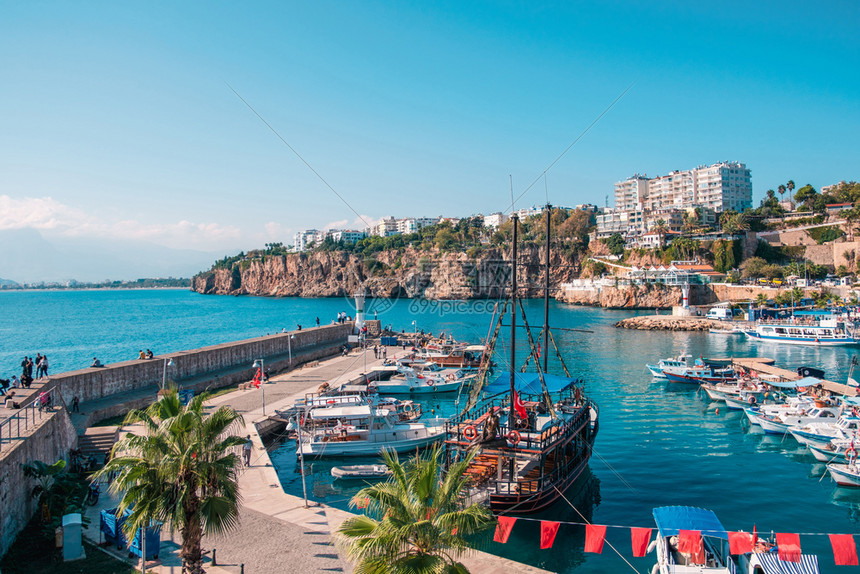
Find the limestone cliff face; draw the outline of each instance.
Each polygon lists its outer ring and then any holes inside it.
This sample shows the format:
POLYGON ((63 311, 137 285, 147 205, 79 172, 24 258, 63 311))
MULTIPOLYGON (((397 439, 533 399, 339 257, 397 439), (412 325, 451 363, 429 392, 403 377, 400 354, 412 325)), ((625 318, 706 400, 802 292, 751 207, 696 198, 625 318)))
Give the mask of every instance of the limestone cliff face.
MULTIPOLYGON (((635 285, 622 287, 606 286, 590 289, 564 289, 557 298, 564 302, 580 305, 597 306, 609 308, 620 308, 634 309, 657 308, 668 309, 682 303, 682 293, 680 287, 664 287, 656 285, 635 285)), ((689 303, 693 305, 710 303, 714 300, 713 293, 708 286, 697 286, 691 286, 689 297, 689 303)))
MULTIPOLYGON (((411 248, 379 252, 368 258, 344 252, 316 252, 274 256, 237 264, 233 269, 222 269, 201 273, 193 278, 192 290, 202 293, 316 297, 347 296, 361 289, 373 297, 425 297, 435 299, 467 299, 502 296, 510 283, 510 251, 496 248, 485 249, 473 257, 464 253, 442 253, 438 251, 423 251, 411 248)), ((518 280, 522 296, 534 297, 543 295, 545 252, 541 249, 534 247, 519 250, 518 280)), ((581 262, 579 256, 569 256, 559 251, 553 251, 550 256, 550 284, 553 288, 578 276, 581 262)))

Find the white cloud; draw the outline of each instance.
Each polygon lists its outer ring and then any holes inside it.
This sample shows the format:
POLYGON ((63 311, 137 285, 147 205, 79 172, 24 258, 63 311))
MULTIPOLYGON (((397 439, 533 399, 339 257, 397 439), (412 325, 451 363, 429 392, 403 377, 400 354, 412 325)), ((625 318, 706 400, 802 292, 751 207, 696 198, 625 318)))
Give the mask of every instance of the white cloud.
POLYGON ((348 219, 333 221, 326 224, 323 228, 324 230, 335 229, 344 229, 363 230, 369 226, 372 226, 378 223, 379 219, 365 214, 361 214, 360 217, 356 217, 351 223, 348 219))
MULTIPOLYGON (((236 245, 243 237, 241 229, 235 226, 208 222, 195 222, 184 220, 174 222, 151 224, 132 219, 106 221, 92 214, 56 201, 50 197, 38 198, 27 197, 18 199, 5 195, 0 195, 0 230, 11 229, 31 228, 57 235, 70 237, 106 239, 141 240, 176 248, 210 249, 236 245)), ((270 236, 278 230, 267 226, 266 233, 270 236)))

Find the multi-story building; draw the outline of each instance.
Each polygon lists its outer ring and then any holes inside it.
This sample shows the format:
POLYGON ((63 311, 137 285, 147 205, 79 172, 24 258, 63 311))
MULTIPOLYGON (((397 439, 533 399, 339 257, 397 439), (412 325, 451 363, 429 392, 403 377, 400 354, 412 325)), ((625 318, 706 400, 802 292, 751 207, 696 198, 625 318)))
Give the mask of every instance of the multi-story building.
POLYGON ((406 218, 397 220, 397 231, 401 234, 408 234, 415 233, 426 226, 436 225, 440 220, 439 216, 435 218, 421 217, 419 218, 406 218))
POLYGON ((649 181, 647 177, 637 174, 627 180, 615 184, 615 208, 620 211, 625 211, 640 210, 644 209, 644 203, 648 195, 649 181))
POLYGON ((489 215, 483 216, 483 226, 498 229, 499 227, 510 219, 508 215, 500 212, 497 212, 489 215))
POLYGON ((309 248, 311 245, 322 242, 324 238, 323 232, 313 229, 297 232, 294 236, 294 249, 297 251, 303 251, 309 248))
POLYGON ((366 237, 367 235, 364 231, 348 230, 330 230, 327 234, 334 241, 342 241, 346 243, 354 243, 366 237))
POLYGON ((740 212, 752 207, 752 195, 751 172, 743 163, 735 162, 724 162, 708 166, 703 166, 693 170, 696 189, 692 207, 700 206, 712 208, 717 212, 732 210, 740 212))

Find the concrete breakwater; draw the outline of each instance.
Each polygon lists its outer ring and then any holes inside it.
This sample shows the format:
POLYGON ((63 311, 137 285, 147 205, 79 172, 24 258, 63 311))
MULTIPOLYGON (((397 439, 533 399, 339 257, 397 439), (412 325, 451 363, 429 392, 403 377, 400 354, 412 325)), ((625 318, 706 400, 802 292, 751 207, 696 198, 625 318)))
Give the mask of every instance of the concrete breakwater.
POLYGON ((666 315, 650 315, 648 316, 640 316, 628 318, 615 323, 615 327, 628 329, 643 330, 697 331, 708 331, 709 329, 719 325, 714 321, 699 317, 689 317, 666 315))
POLYGON ((127 361, 98 368, 87 368, 51 376, 51 383, 57 386, 67 404, 71 404, 73 397, 78 397, 83 410, 87 403, 125 393, 148 390, 147 396, 154 397, 165 376, 168 381, 173 381, 183 388, 195 389, 216 388, 248 380, 253 376, 253 361, 263 358, 267 372, 277 372, 301 363, 326 357, 336 352, 347 340, 353 329, 353 323, 346 323, 283 333, 157 356, 153 359, 127 361), (166 363, 172 360, 173 365, 165 368, 166 363))

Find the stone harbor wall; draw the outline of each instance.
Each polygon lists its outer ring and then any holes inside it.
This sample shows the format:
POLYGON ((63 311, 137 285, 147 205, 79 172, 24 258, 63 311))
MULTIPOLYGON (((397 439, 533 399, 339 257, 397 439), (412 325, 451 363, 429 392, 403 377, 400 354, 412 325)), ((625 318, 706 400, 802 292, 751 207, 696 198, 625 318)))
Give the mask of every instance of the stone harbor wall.
POLYGON ((616 323, 615 326, 621 328, 641 330, 659 330, 682 331, 707 331, 711 328, 721 326, 719 322, 699 317, 688 317, 669 315, 652 315, 648 316, 638 316, 625 319, 616 323))
POLYGON ((48 464, 52 464, 61 458, 66 460, 70 449, 77 447, 77 434, 65 409, 60 409, 43 419, 27 439, 5 444, 0 452, 0 556, 5 555, 19 533, 26 525, 37 510, 36 499, 31 497, 32 488, 37 484, 34 479, 26 478, 23 473, 23 465, 39 460, 48 464))
POLYGON ((252 364, 256 359, 263 358, 267 373, 280 371, 302 362, 323 358, 337 352, 346 341, 354 328, 352 322, 306 329, 163 355, 147 360, 135 360, 113 364, 100 368, 88 368, 52 376, 50 381, 58 386, 68 405, 76 395, 82 403, 114 395, 151 387, 154 393, 162 383, 165 361, 173 359, 173 366, 167 368, 167 380, 175 382, 184 388, 216 388, 252 379, 254 371, 252 364))

